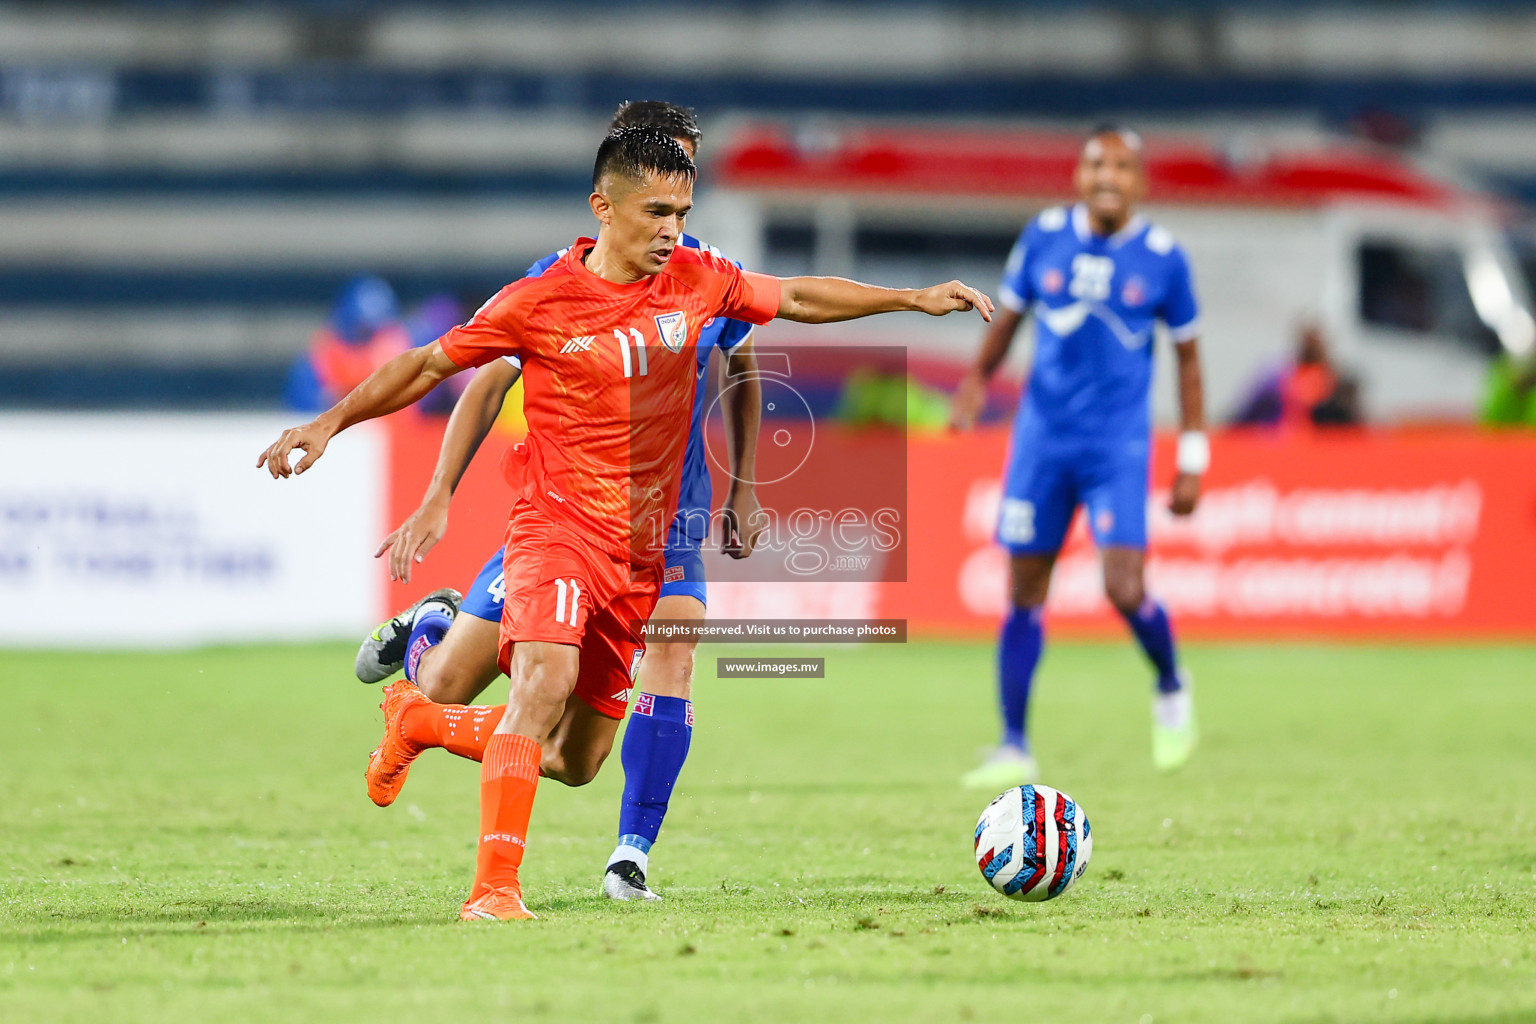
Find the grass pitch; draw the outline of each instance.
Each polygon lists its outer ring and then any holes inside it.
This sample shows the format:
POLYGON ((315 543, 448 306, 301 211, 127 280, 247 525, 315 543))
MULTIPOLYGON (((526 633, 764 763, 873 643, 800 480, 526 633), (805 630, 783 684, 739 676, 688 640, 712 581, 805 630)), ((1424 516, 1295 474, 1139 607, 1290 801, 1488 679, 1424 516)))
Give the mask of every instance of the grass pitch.
POLYGON ((377 691, 349 681, 349 647, 219 649, 169 655, 6 654, 0 736, 0 1021, 411 1021, 438 1020, 727 1021, 1498 1021, 1536 1021, 1536 649, 1480 647, 1191 646, 1205 747, 1181 774, 1160 778, 1149 767, 1147 672, 1129 645, 1053 645, 1042 668, 1032 730, 1046 778, 1081 801, 1094 826, 1095 860, 1068 896, 1044 905, 1015 904, 991 893, 972 864, 971 827, 986 799, 954 785, 993 730, 990 647, 936 644, 829 650, 826 680, 753 683, 713 679, 717 647, 701 652, 694 749, 652 865, 663 905, 608 904, 596 886, 613 839, 620 775, 617 757, 585 790, 541 786, 524 880, 538 923, 461 925, 455 918, 473 869, 477 770, 439 751, 423 757, 395 808, 376 810, 364 796, 361 767, 378 734, 377 691))

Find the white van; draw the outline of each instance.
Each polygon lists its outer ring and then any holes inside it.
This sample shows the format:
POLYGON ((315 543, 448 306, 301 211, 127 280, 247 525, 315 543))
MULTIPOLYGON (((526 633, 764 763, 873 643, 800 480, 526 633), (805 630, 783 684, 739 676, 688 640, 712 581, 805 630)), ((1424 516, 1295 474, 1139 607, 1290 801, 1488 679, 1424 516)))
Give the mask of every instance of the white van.
MULTIPOLYGON (((1149 189, 1144 213, 1173 232, 1189 251, 1201 300, 1208 409, 1215 420, 1229 417, 1257 376, 1289 358, 1302 323, 1322 325, 1338 366, 1360 378, 1366 415, 1376 421, 1467 419, 1474 414, 1488 360, 1500 350, 1528 353, 1536 339, 1530 294, 1505 233, 1513 212, 1492 198, 1384 152, 1342 145, 1235 158, 1201 141, 1153 137, 1146 140, 1149 189)), ((701 203, 696 232, 749 266, 773 273, 834 273, 897 286, 957 277, 993 293, 1008 249, 1027 219, 1048 206, 1073 201, 1071 181, 1081 137, 991 130, 821 129, 796 133, 770 127, 740 128, 717 150, 707 177, 715 188, 701 203)), ((981 329, 965 319, 883 318, 838 329, 835 340, 906 344, 922 374, 946 384, 973 357, 981 329)), ((1171 375, 1160 370, 1155 410, 1161 422, 1173 417, 1171 375)))

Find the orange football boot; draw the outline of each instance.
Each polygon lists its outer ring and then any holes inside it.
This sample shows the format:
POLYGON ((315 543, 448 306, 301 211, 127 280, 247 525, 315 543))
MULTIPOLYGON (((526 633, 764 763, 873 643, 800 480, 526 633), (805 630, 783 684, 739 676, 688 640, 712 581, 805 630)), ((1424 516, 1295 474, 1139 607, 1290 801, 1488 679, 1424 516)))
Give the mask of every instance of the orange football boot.
POLYGON ((385 718, 385 732, 380 744, 371 754, 365 776, 369 798, 381 807, 390 805, 397 797, 405 782, 410 765, 423 749, 407 743, 401 733, 401 720, 406 710, 413 705, 431 702, 412 682, 402 679, 385 688, 383 702, 380 706, 385 718))
POLYGON ((460 916, 462 921, 489 920, 534 920, 538 917, 526 908, 519 890, 507 887, 487 887, 477 896, 473 895, 462 907, 460 916))

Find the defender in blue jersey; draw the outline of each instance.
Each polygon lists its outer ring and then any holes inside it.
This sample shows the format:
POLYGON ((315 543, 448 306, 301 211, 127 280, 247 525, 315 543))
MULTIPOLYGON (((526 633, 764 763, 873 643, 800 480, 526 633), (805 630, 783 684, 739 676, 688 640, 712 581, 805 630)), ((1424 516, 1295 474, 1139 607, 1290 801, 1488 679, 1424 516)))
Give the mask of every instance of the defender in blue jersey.
POLYGON ((955 397, 955 426, 970 427, 984 402, 986 383, 1002 362, 1025 315, 1035 316, 1035 353, 1026 391, 1015 418, 996 533, 1010 556, 1010 607, 999 642, 999 685, 1003 727, 1000 745, 980 767, 964 776, 965 786, 994 791, 1034 780, 1036 769, 1024 725, 1032 680, 1043 646, 1042 614, 1052 569, 1078 507, 1102 553, 1107 597, 1130 627, 1157 672, 1153 711, 1153 758, 1158 768, 1171 769, 1187 760, 1197 740, 1189 679, 1180 668, 1167 612, 1145 593, 1144 580, 1154 329, 1162 321, 1177 354, 1182 434, 1170 508, 1178 515, 1193 512, 1210 454, 1205 436, 1197 345, 1198 311, 1186 255, 1168 232, 1133 213, 1145 187, 1140 138, 1131 132, 1105 127, 1087 139, 1074 180, 1082 202, 1045 211, 1027 226, 1009 257, 1000 289, 1002 309, 987 332, 980 356, 955 397))
MULTIPOLYGON (((620 751, 625 775, 617 845, 605 869, 603 891, 614 899, 660 899, 645 883, 648 860, 690 745, 693 721, 691 698, 694 644, 665 643, 650 645, 638 669, 639 688, 620 751)), ((503 550, 491 554, 466 596, 447 589, 434 592, 378 627, 359 649, 356 672, 366 682, 379 681, 401 669, 432 701, 466 705, 501 674, 496 660, 503 599, 503 550)), ((480 368, 451 415, 436 471, 420 508, 379 547, 378 556, 389 550, 391 578, 410 580, 410 570, 444 534, 451 493, 498 415, 507 394, 520 376, 521 366, 510 356, 480 368)), ((706 387, 697 388, 677 510, 669 530, 662 588, 652 617, 665 620, 703 620, 707 601, 700 546, 710 533, 712 494, 702 435, 706 387)), ((742 381, 722 398, 732 470, 756 445, 761 396, 750 346, 752 324, 716 318, 703 326, 698 341, 698 375, 701 386, 715 348, 722 351, 731 376, 742 381)), ((622 104, 609 128, 652 127, 669 133, 692 158, 702 136, 691 111, 660 100, 622 104)), ((748 474, 732 472, 732 487, 721 506, 722 551, 735 557, 748 557, 756 537, 759 507, 748 474)), ((525 276, 539 276, 564 253, 553 253, 531 266, 525 276)), ((682 245, 710 249, 685 233, 682 245)), ((466 729, 478 723, 475 712, 466 712, 466 729)))

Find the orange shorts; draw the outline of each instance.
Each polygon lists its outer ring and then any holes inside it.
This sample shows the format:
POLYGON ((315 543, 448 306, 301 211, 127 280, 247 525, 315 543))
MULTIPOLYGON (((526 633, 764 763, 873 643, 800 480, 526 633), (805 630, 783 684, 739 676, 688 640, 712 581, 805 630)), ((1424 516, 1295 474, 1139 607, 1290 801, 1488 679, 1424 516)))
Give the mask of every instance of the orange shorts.
POLYGON ((500 628, 499 665, 509 675, 512 648, 518 641, 542 641, 581 647, 578 677, 573 693, 602 715, 617 719, 624 716, 645 644, 634 624, 648 620, 659 594, 660 569, 636 567, 591 545, 581 534, 520 499, 514 506, 508 522, 504 560, 505 597, 500 628))

